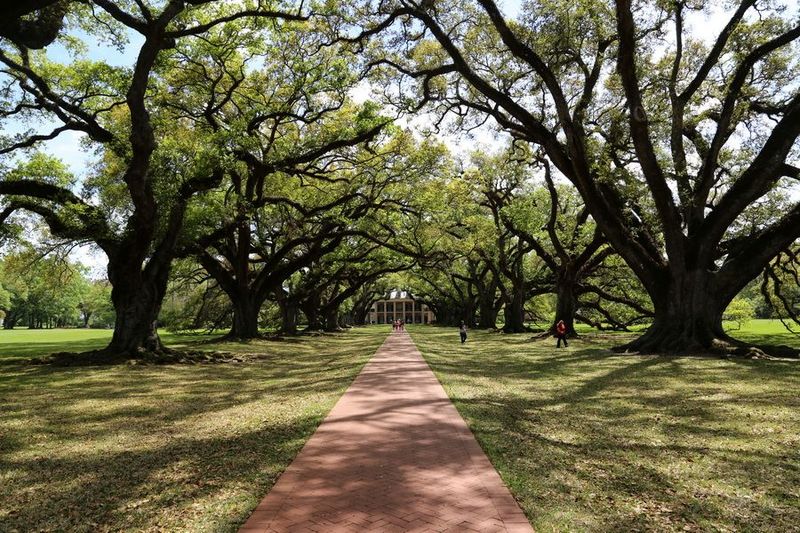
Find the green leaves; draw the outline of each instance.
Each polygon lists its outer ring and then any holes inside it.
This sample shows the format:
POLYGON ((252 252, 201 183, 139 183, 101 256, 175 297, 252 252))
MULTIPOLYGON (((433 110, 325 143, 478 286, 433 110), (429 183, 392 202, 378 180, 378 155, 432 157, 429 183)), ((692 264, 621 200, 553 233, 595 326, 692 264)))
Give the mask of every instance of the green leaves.
POLYGON ((35 151, 7 172, 5 176, 5 180, 33 180, 68 188, 76 184, 76 178, 65 164, 60 160, 43 152, 35 151))
POLYGON ((79 324, 79 306, 88 288, 88 284, 84 277, 83 267, 55 256, 45 256, 32 248, 24 248, 19 251, 6 255, 0 263, 0 283, 9 298, 6 307, 0 306, 7 314, 6 319, 18 324, 34 327, 75 325, 79 324))

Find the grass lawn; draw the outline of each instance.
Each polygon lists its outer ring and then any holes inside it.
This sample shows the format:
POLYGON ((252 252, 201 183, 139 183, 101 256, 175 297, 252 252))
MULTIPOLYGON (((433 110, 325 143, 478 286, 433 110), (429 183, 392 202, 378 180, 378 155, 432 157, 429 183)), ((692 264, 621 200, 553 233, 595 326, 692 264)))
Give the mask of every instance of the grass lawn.
POLYGON ((0 364, 18 363, 28 358, 45 356, 55 352, 72 351, 76 352, 93 350, 105 347, 111 339, 113 331, 106 329, 54 329, 50 330, 15 329, 11 330, 0 330, 0 364))
POLYGON ((275 341, 194 345, 203 337, 164 336, 169 345, 187 344, 193 348, 250 353, 246 363, 193 365, 77 367, 60 368, 17 365, 19 358, 41 355, 57 350, 84 350, 104 346, 110 331, 0 331, 0 432, 0 531, 235 531, 261 499, 387 335, 385 327, 367 327, 340 334, 275 341))
MULTIPOLYGON (((733 323, 725 329, 732 337, 757 344, 784 344, 790 346, 796 347, 800 346, 800 335, 791 332, 786 329, 779 319, 757 319, 749 321, 743 328, 737 329, 733 323)), ((790 323, 794 331, 800 332, 800 327, 790 323)))
MULTIPOLYGON (((4 330, 0 329, 0 364, 15 364, 34 357, 41 357, 57 352, 80 352, 104 348, 110 342, 113 332, 109 329, 24 329, 4 330)), ((220 335, 215 336, 200 334, 176 334, 161 330, 159 333, 164 343, 173 348, 190 347, 194 350, 228 350, 229 346, 220 343, 204 345, 220 335)), ((242 351, 242 345, 234 345, 233 351, 242 351)))
MULTIPOLYGON (((627 339, 626 335, 592 334, 570 342, 569 349, 556 350, 554 339, 531 341, 529 334, 507 335, 472 330, 466 346, 459 344, 457 330, 408 326, 414 340, 538 531, 800 531, 800 364, 795 361, 734 360, 613 355, 606 349, 627 339)), ((782 333, 780 323, 756 321, 747 330, 733 333, 739 337, 761 342, 799 344, 797 339, 782 333)))

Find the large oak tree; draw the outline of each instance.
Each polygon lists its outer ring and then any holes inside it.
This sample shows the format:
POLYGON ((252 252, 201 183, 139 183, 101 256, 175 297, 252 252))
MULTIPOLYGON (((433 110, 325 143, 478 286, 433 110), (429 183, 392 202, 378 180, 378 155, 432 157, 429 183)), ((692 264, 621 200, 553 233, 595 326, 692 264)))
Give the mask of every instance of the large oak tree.
POLYGON ((655 318, 647 333, 624 348, 649 352, 683 352, 730 348, 738 343, 722 329, 722 315, 729 302, 783 249, 800 237, 800 202, 776 215, 743 239, 729 230, 772 190, 798 175, 797 140, 800 129, 800 94, 796 82, 799 28, 795 15, 759 0, 741 0, 718 16, 726 17, 722 30, 708 43, 688 30, 691 13, 714 8, 713 2, 634 2, 630 0, 561 2, 538 0, 525 3, 518 18, 507 17, 493 0, 426 2, 395 0, 357 4, 351 14, 367 26, 356 36, 352 30, 345 37, 363 47, 365 39, 382 40, 371 64, 401 74, 401 85, 416 81, 419 93, 414 108, 429 102, 439 109, 491 119, 515 137, 541 147, 556 169, 574 184, 602 232, 642 282, 654 304, 655 318))
POLYGON ((20 209, 40 214, 56 237, 93 242, 108 255, 108 273, 116 315, 114 334, 106 353, 134 356, 142 351, 163 351, 155 326, 187 207, 194 196, 219 184, 225 172, 213 142, 195 135, 183 135, 190 127, 161 120, 158 89, 169 91, 160 62, 179 39, 194 38, 221 24, 236 20, 250 24, 249 31, 257 31, 260 20, 304 19, 298 11, 283 12, 270 2, 245 2, 234 5, 208 0, 120 3, 96 0, 87 5, 69 4, 98 16, 97 33, 114 27, 119 35, 138 34, 139 45, 132 68, 121 68, 85 59, 65 65, 52 62, 43 53, 32 53, 20 39, 3 41, 0 51, 4 89, 2 118, 55 125, 45 133, 33 130, 3 138, 0 154, 15 154, 70 131, 83 133, 102 156, 105 194, 118 195, 115 206, 100 205, 66 187, 29 178, 0 180, 0 193, 4 198, 3 222, 20 209), (177 136, 172 147, 163 144, 177 136))

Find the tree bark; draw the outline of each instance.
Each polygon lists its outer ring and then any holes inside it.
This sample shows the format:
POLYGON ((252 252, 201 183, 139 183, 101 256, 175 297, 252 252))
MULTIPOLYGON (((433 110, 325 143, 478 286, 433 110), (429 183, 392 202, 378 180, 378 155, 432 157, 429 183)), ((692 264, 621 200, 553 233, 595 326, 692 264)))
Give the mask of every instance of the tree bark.
POLYGON ((574 276, 562 272, 557 282, 556 293, 556 303, 555 318, 550 331, 555 334, 556 325, 559 320, 563 320, 566 327, 566 335, 575 337, 576 333, 574 327, 575 315, 578 305, 577 293, 576 289, 577 283, 574 276))
POLYGON ((298 309, 296 303, 288 298, 282 298, 277 301, 281 312, 282 325, 281 326, 281 332, 287 334, 297 334, 297 317, 298 309))
POLYGON ((23 0, 15 2, 13 6, 3 6, 0 10, 3 16, 0 22, 0 35, 31 49, 42 49, 56 40, 64 25, 64 19, 69 9, 69 2, 65 0, 23 0))
POLYGON ((338 306, 337 308, 328 310, 325 314, 325 331, 331 332, 340 330, 338 306))
MULTIPOLYGON (((163 299, 166 293, 172 258, 170 254, 159 248, 143 267, 143 259, 136 246, 129 250, 122 250, 110 255, 107 270, 108 278, 112 286, 111 298, 116 313, 116 317, 112 339, 105 352, 113 356, 138 357, 145 352, 162 353, 167 351, 157 332, 157 322, 163 299)), ((170 230, 178 233, 181 224, 177 224, 170 230)), ((146 234, 144 238, 150 241, 150 236, 146 234)))
POLYGON ((479 318, 478 327, 481 328, 492 329, 496 328, 497 317, 499 310, 495 303, 495 293, 487 294, 481 293, 479 296, 479 318))
POLYGON ((254 339, 260 336, 258 319, 261 306, 259 302, 249 294, 241 294, 236 298, 232 300, 233 316, 232 327, 228 336, 232 338, 241 339, 254 339))
POLYGON ((142 280, 140 275, 138 280, 115 281, 112 291, 112 300, 116 313, 116 318, 112 340, 105 351, 112 355, 136 357, 144 352, 150 352, 159 353, 165 350, 157 331, 157 320, 163 298, 166 291, 166 283, 161 287, 155 282, 142 280))
MULTIPOLYGON (((475 320, 476 312, 476 305, 474 299, 469 299, 465 300, 461 315, 461 320, 470 327, 474 327, 476 322, 475 320)), ((460 319, 459 322, 460 325, 460 319)))
POLYGON ((362 292, 355 300, 352 311, 352 319, 354 325, 364 325, 367 323, 370 311, 375 298, 385 291, 381 290, 370 289, 365 292, 362 292))
POLYGON ((366 325, 368 315, 370 310, 370 306, 359 306, 353 309, 353 325, 366 325))
POLYGON ((301 304, 301 308, 306 317, 308 323, 306 329, 308 331, 320 331, 324 329, 323 324, 320 318, 319 297, 311 297, 301 304))
POLYGON ((19 320, 19 314, 12 311, 9 311, 6 315, 4 319, 3 325, 4 329, 10 330, 14 328, 17 324, 19 320))
POLYGON ((518 333, 525 332, 526 328, 524 323, 525 315, 524 305, 525 303, 525 294, 524 290, 518 290, 515 286, 510 300, 506 302, 505 309, 505 315, 503 331, 507 333, 518 333))
POLYGON ((311 309, 307 311, 304 308, 304 313, 306 316, 308 324, 307 323, 306 331, 320 331, 324 330, 324 328, 317 309, 311 309))
POLYGON ((740 344, 725 333, 722 324, 722 314, 731 300, 715 287, 713 274, 699 269, 694 271, 680 272, 672 275, 663 288, 653 299, 655 307, 655 320, 649 329, 640 337, 628 344, 617 348, 618 351, 633 351, 643 353, 659 353, 682 354, 704 352, 716 349, 725 349, 740 344))
POLYGON ((460 319, 460 314, 454 306, 441 303, 437 304, 430 302, 429 305, 433 310, 436 317, 436 323, 445 326, 455 326, 459 325, 460 319))

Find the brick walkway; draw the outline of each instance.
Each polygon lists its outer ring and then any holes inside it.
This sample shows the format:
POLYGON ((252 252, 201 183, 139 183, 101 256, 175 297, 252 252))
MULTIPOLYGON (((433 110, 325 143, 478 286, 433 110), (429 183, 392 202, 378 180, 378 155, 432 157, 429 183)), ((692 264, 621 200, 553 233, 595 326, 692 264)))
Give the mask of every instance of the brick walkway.
POLYGON ((374 531, 532 532, 529 523, 447 396, 407 333, 393 333, 387 339, 244 525, 239 532, 351 532, 374 531))

